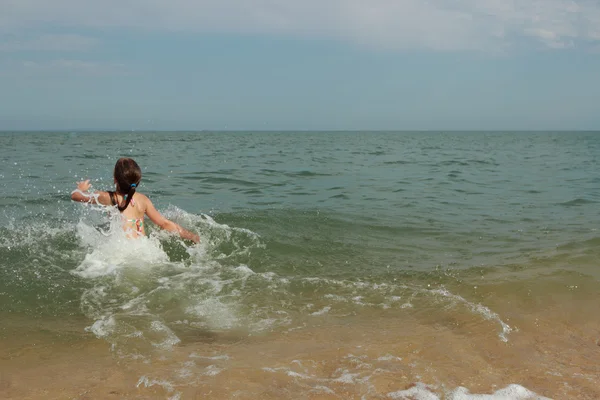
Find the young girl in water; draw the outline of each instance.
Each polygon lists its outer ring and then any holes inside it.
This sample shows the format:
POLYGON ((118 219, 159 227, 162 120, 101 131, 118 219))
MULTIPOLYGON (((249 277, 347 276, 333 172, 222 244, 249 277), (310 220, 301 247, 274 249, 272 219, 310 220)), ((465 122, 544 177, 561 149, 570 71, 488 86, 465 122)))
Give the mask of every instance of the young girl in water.
POLYGON ((132 232, 134 236, 145 236, 144 221, 144 215, 148 216, 150 220, 161 228, 173 232, 177 232, 181 238, 190 240, 196 243, 200 241, 199 236, 184 229, 180 226, 162 216, 156 209, 148 197, 136 191, 142 177, 141 169, 132 158, 120 158, 116 163, 114 170, 114 180, 116 187, 116 191, 97 191, 93 193, 88 192, 91 186, 89 179, 78 183, 77 188, 71 195, 72 201, 84 202, 112 206, 116 206, 123 216, 123 229, 128 232, 132 232))

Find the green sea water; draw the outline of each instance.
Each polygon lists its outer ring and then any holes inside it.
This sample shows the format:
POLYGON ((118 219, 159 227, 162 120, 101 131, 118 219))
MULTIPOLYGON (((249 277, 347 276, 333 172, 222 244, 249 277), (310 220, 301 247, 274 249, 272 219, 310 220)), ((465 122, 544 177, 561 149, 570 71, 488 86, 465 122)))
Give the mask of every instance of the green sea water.
MULTIPOLYGON (((555 276, 577 298, 595 298, 600 282, 600 242, 598 205, 600 201, 600 133, 588 132, 6 132, 0 134, 0 312, 3 337, 19 334, 14 321, 48 321, 71 318, 85 321, 81 332, 107 342, 118 356, 138 355, 151 358, 154 351, 179 345, 194 331, 259 335, 303 327, 315 317, 360 315, 366 311, 406 310, 422 320, 461 311, 489 324, 489 333, 502 342, 510 342, 514 327, 497 307, 502 295, 477 290, 478 283, 507 283, 516 289, 540 277, 555 276), (90 178, 95 189, 107 190, 113 187, 112 168, 119 157, 133 157, 144 171, 140 188, 168 218, 201 235, 202 243, 194 247, 149 225, 150 238, 133 242, 119 236, 105 209, 71 202, 69 195, 77 181, 90 178)), ((543 280, 526 290, 550 291, 543 280)))

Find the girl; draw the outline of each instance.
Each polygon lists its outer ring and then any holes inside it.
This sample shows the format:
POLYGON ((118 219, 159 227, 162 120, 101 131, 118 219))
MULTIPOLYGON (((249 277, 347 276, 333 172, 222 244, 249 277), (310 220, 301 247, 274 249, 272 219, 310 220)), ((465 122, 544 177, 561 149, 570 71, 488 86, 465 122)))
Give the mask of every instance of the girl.
POLYGON ((120 158, 116 163, 114 170, 114 180, 116 187, 116 191, 97 191, 93 193, 88 192, 91 186, 89 179, 78 183, 77 188, 71 195, 72 201, 85 202, 110 206, 117 206, 123 217, 123 229, 128 232, 133 232, 133 236, 145 236, 144 221, 144 215, 148 216, 150 220, 161 228, 173 232, 177 232, 181 238, 190 240, 196 243, 200 241, 199 236, 184 229, 180 226, 162 216, 156 209, 148 197, 136 191, 142 176, 141 170, 137 163, 131 158, 120 158))

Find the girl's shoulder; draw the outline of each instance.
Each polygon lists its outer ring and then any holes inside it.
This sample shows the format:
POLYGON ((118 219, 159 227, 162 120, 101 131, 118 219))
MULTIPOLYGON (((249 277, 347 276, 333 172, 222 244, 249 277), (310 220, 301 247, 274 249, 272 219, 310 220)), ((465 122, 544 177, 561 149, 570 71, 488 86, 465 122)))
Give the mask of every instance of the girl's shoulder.
POLYGON ((103 205, 112 205, 110 191, 96 191, 95 202, 100 204, 103 205))
POLYGON ((139 200, 146 201, 150 199, 145 195, 141 193, 136 191, 134 195, 134 198, 135 196, 136 200, 139 200))
POLYGON ((134 200, 145 208, 147 204, 151 203, 150 199, 145 195, 141 193, 137 192, 134 195, 134 200))

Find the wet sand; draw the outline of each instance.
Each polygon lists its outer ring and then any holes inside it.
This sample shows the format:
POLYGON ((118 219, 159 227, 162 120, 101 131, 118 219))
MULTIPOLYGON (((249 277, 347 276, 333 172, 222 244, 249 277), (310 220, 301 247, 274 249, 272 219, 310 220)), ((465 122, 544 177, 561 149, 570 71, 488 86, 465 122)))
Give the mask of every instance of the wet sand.
POLYGON ((0 342, 0 398, 7 399, 197 399, 201 398, 280 399, 391 398, 387 395, 423 383, 439 397, 461 386, 473 393, 492 393, 511 384, 519 384, 541 396, 556 399, 600 399, 600 331, 596 313, 598 294, 593 282, 586 284, 582 279, 576 287, 553 277, 544 285, 528 286, 527 282, 481 286, 476 289, 489 307, 500 315, 513 329, 505 343, 498 337, 502 327, 495 321, 476 318, 471 314, 441 310, 440 314, 411 312, 399 309, 372 311, 344 316, 324 315, 311 319, 312 323, 285 330, 250 336, 242 332, 205 332, 189 330, 178 332, 182 342, 170 350, 158 351, 143 357, 111 351, 110 344, 83 331, 88 322, 84 319, 69 321, 44 321, 42 328, 12 319, 11 331, 5 327, 0 342))
POLYGON ((113 357, 107 345, 93 337, 73 344, 57 343, 35 344, 17 347, 2 342, 0 397, 12 399, 28 399, 167 398, 181 392, 182 398, 338 398, 359 398, 364 395, 370 398, 378 398, 421 382, 431 386, 431 391, 438 394, 462 385, 474 393, 490 393, 511 383, 517 383, 543 396, 559 399, 563 398, 600 399, 600 369, 597 362, 600 357, 600 347, 594 342, 592 326, 580 326, 567 332, 549 326, 555 324, 539 317, 537 327, 546 327, 545 333, 531 334, 532 326, 522 327, 507 344, 492 337, 478 338, 442 329, 408 326, 392 320, 364 325, 327 325, 291 333, 243 339, 235 342, 187 343, 177 347, 163 358, 157 357, 150 362, 113 357))

